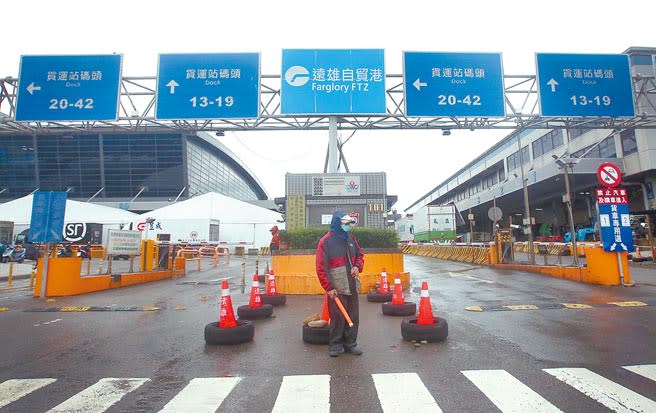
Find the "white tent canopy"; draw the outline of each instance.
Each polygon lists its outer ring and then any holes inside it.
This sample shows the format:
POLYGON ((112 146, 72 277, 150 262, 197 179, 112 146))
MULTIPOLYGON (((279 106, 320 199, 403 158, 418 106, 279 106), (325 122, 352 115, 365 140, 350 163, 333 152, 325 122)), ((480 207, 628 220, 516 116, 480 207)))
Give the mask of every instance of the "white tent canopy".
POLYGON ((211 192, 183 201, 142 214, 142 218, 152 217, 158 220, 173 219, 206 219, 219 220, 223 223, 276 223, 281 217, 280 213, 223 195, 217 193, 211 192))
POLYGON ((258 247, 268 245, 271 237, 270 228, 275 225, 280 226, 281 214, 277 212, 216 193, 208 193, 155 210, 140 215, 142 223, 149 218, 153 223, 148 226, 150 236, 157 234, 170 234, 173 241, 179 240, 186 241, 216 241, 229 243, 254 245, 258 247))
MULTIPOLYGON (((131 222, 138 219, 138 215, 125 210, 72 200, 67 200, 65 212, 65 223, 88 223, 111 224, 123 224, 131 222)), ((29 195, 0 205, 0 221, 12 221, 16 225, 29 225, 31 220, 33 199, 33 195, 29 195)))

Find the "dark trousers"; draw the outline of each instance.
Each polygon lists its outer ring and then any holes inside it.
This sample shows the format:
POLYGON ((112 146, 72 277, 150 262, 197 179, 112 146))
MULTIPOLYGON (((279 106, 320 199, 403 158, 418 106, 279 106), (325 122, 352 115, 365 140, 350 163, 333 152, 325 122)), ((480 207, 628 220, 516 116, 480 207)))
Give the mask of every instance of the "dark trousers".
POLYGON ((345 295, 339 294, 338 296, 350 317, 353 323, 353 327, 349 327, 337 305, 334 300, 329 298, 328 305, 330 316, 329 350, 338 350, 342 348, 354 348, 357 344, 357 338, 359 323, 359 312, 358 293, 350 295, 345 295))

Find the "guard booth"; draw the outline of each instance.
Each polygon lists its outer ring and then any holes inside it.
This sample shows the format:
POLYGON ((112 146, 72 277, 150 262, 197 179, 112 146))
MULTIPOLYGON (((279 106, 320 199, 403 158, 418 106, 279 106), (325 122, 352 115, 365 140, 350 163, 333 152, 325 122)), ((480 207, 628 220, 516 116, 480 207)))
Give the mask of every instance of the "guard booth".
POLYGON ((499 229, 496 234, 496 241, 498 257, 498 263, 504 263, 508 264, 514 262, 514 258, 512 238, 512 229, 499 229))

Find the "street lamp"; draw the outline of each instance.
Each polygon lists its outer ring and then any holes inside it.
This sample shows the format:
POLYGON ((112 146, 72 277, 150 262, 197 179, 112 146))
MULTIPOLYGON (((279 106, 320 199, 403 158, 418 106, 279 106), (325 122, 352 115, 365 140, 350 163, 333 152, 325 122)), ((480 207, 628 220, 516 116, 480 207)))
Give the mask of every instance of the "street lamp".
POLYGON ((562 160, 556 155, 552 155, 556 163, 560 169, 563 169, 565 185, 565 194, 563 197, 564 203, 565 201, 567 207, 571 238, 572 238, 573 253, 574 263, 578 268, 579 265, 578 260, 578 256, 576 240, 576 236, 573 217, 572 206, 571 194, 569 180, 569 168, 573 167, 574 163, 567 163, 562 160))
POLYGON ((522 150, 520 138, 520 132, 517 135, 518 150, 520 166, 520 171, 523 188, 523 192, 525 215, 528 222, 527 228, 528 242, 529 258, 531 264, 535 264, 535 258, 533 246, 532 216, 531 218, 529 199, 527 180, 525 177, 524 172, 522 150))

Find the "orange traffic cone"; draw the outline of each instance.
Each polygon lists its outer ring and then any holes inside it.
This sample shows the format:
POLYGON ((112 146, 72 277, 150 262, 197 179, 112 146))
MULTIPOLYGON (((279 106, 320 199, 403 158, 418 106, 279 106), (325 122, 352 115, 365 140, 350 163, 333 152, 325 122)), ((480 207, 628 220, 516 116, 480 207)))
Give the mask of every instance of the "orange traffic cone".
POLYGON ((268 277, 268 281, 266 289, 266 294, 269 295, 277 295, 277 292, 275 280, 275 276, 273 270, 271 270, 269 275, 268 277))
POLYGON ((422 286, 420 302, 419 313, 415 324, 430 325, 435 324, 435 320, 432 311, 429 295, 427 281, 422 281, 422 286))
POLYGON ((388 282, 387 277, 387 273, 385 268, 383 268, 380 277, 379 293, 384 294, 388 294, 390 291, 388 282))
POLYGON ((251 292, 249 304, 248 306, 251 308, 255 308, 262 307, 263 305, 261 296, 260 291, 259 281, 259 277, 256 272, 253 277, 252 287, 251 292))
POLYGON ((220 311, 219 328, 232 328, 237 327, 237 322, 234 313, 227 279, 222 279, 222 291, 221 296, 220 311))
POLYGON ((328 296, 329 295, 325 294, 323 304, 321 316, 321 320, 328 322, 330 321, 330 315, 328 305, 328 296))
POLYGON ((392 300, 391 304, 394 305, 400 305, 405 304, 403 291, 401 282, 400 277, 398 273, 397 272, 395 278, 394 283, 394 287, 392 300))

